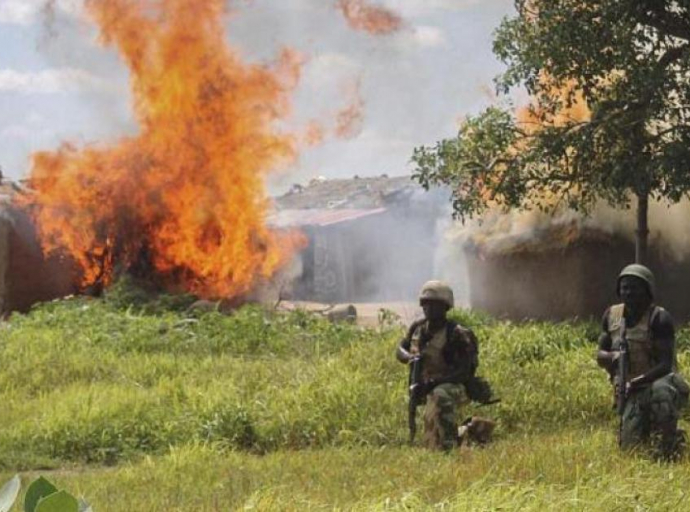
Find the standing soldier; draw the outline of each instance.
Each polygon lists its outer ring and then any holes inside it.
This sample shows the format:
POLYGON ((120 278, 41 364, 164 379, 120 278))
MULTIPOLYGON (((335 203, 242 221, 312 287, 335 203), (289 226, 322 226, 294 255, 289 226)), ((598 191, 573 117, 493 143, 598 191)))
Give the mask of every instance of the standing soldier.
MULTIPOLYGON (((423 319, 413 323, 399 345, 396 355, 399 361, 408 364, 421 364, 421 369, 416 377, 421 381, 412 384, 420 386, 422 401, 426 396, 425 425, 425 437, 429 447, 440 448, 447 451, 454 447, 457 441, 457 422, 458 408, 469 401, 467 384, 473 380, 472 391, 488 401, 491 393, 487 383, 479 379, 473 379, 478 362, 477 345, 476 338, 472 331, 448 320, 446 314, 454 305, 453 291, 448 285, 440 281, 429 281, 422 288, 419 299, 424 315, 423 319)), ((416 403, 411 403, 411 437, 414 437, 414 418, 416 403)))
POLYGON ((678 458, 684 435, 677 428, 680 408, 686 404, 690 390, 684 380, 676 373, 675 336, 672 317, 666 310, 653 304, 655 289, 654 275, 647 267, 637 264, 625 266, 617 279, 617 293, 622 303, 609 307, 603 315, 603 332, 600 337, 597 363, 607 370, 614 384, 620 416, 619 444, 622 449, 630 449, 641 445, 646 442, 652 442, 658 456, 666 460, 678 458))

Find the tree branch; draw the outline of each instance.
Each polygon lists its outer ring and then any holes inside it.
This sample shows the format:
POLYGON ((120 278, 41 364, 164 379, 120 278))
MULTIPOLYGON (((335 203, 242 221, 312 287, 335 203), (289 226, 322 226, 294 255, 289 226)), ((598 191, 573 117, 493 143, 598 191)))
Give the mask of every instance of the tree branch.
POLYGON ((667 68, 671 64, 680 59, 690 46, 689 44, 684 44, 680 46, 673 47, 667 50, 657 62, 655 71, 659 72, 667 68))
POLYGON ((652 0, 645 2, 646 9, 640 9, 637 19, 641 24, 655 29, 664 35, 670 36, 690 42, 690 24, 684 19, 671 13, 665 9, 664 3, 657 0, 652 0))
POLYGON ((682 125, 675 125, 659 132, 655 134, 651 139, 651 141, 656 141, 660 139, 666 135, 678 131, 683 131, 690 132, 690 126, 682 125))

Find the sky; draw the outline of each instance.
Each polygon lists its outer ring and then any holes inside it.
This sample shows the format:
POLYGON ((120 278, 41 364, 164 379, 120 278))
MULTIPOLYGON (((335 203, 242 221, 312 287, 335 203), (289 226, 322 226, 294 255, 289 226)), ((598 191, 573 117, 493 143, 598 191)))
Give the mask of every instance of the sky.
MULTIPOLYGON (((327 178, 409 174, 409 161, 414 148, 456 134, 459 121, 495 102, 493 78, 504 69, 491 52, 492 33, 504 16, 513 14, 513 0, 370 0, 373 4, 393 11, 403 19, 400 29, 391 34, 375 35, 350 27, 334 0, 233 0, 226 26, 227 41, 249 62, 273 62, 285 46, 299 51, 305 58, 298 87, 294 93, 291 125, 296 129, 314 118, 327 127, 334 125, 338 112, 357 100, 361 106, 361 118, 344 139, 329 132, 321 144, 301 150, 298 161, 272 178, 268 188, 275 192, 322 175, 327 178)), ((0 0, 0 165, 5 175, 15 179, 27 175, 32 151, 56 149, 63 141, 81 145, 112 141, 138 131, 131 110, 127 70, 113 49, 98 45, 96 28, 83 14, 80 0, 55 0, 54 11, 45 10, 45 0, 0 0)))

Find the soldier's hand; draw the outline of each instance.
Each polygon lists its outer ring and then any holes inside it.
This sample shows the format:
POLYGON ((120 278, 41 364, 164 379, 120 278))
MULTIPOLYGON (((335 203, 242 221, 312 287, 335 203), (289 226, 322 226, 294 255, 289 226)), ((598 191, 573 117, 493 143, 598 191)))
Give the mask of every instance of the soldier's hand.
POLYGON ((640 376, 634 378, 627 382, 626 387, 626 391, 633 391, 639 388, 643 383, 642 377, 640 376))
POLYGON ((424 382, 425 389, 429 392, 434 388, 437 384, 436 380, 432 379, 429 379, 424 382))

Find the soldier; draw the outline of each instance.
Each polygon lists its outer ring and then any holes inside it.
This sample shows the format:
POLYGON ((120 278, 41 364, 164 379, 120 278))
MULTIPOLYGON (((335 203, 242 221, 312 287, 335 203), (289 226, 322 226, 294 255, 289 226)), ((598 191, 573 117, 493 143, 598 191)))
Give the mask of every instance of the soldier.
POLYGON ((478 363, 476 338, 472 331, 449 321, 445 315, 454 305, 453 291, 448 285, 440 281, 429 281, 422 288, 419 299, 424 315, 423 319, 413 323, 398 347, 396 354, 398 361, 409 364, 419 355, 422 363, 421 377, 423 389, 427 397, 425 415, 425 436, 428 446, 449 450, 456 445, 458 432, 457 423, 458 408, 469 401, 467 390, 464 384, 473 377, 478 363))
POLYGON ((651 441, 659 458, 668 460, 679 457, 683 439, 682 432, 676 428, 680 409, 687 403, 689 388, 683 379, 676 373, 675 336, 672 317, 666 310, 653 304, 655 281, 652 272, 643 265, 633 264, 622 269, 617 281, 617 293, 622 303, 609 307, 603 315, 603 332, 600 337, 597 363, 608 371, 616 392, 624 390, 620 410, 619 446, 623 449, 630 449, 651 441), (619 361, 622 339, 627 339, 628 363, 623 371, 627 374, 627 382, 620 382, 619 361))

